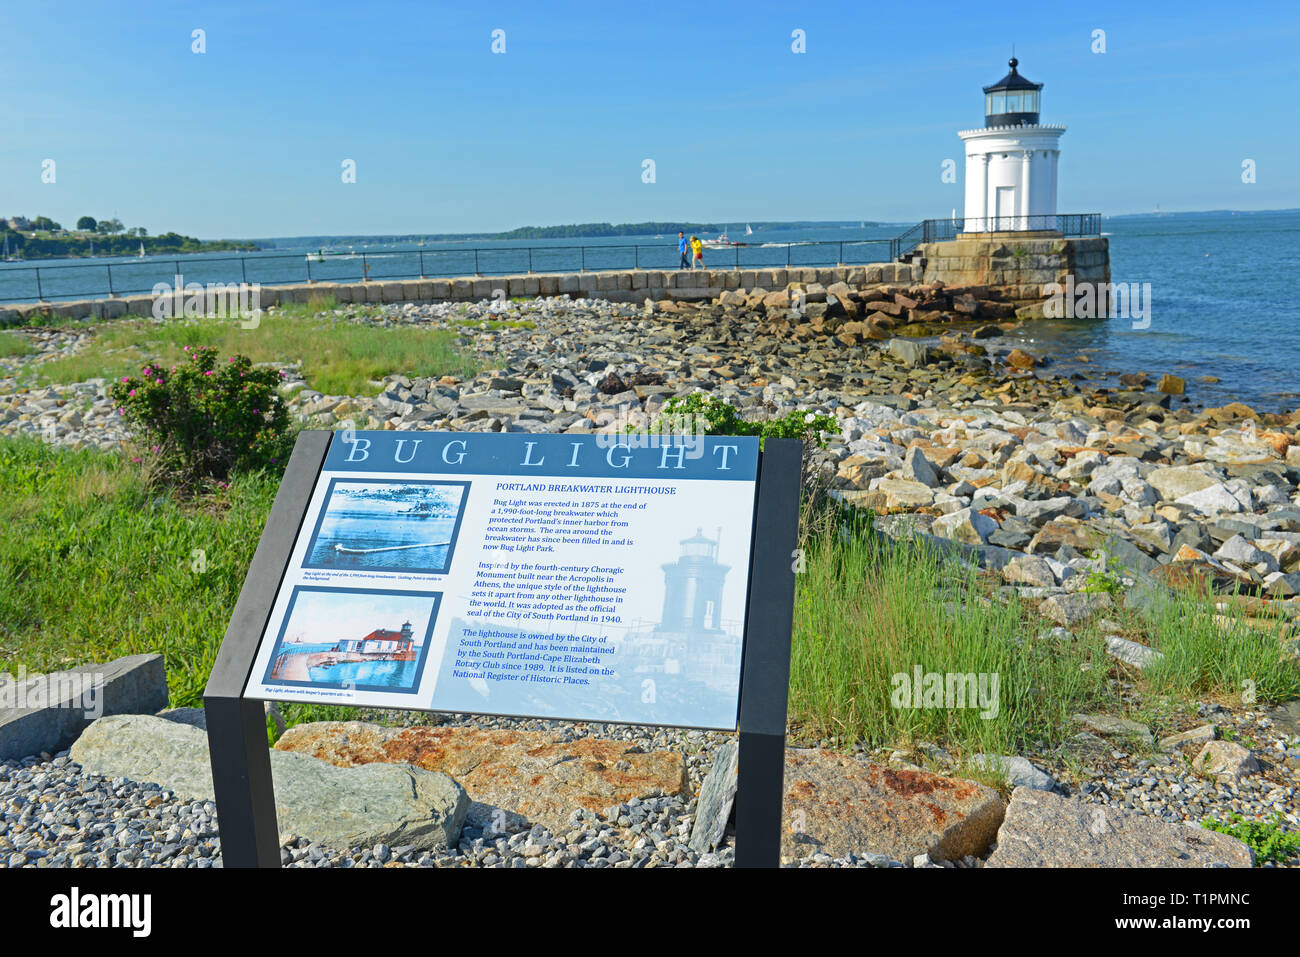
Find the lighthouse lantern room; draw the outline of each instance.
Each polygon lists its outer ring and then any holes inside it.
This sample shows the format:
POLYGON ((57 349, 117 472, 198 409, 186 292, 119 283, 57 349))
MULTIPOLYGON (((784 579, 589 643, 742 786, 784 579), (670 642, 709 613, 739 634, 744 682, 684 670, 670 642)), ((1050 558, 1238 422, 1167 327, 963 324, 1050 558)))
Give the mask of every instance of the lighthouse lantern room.
POLYGON ((1058 141, 1066 126, 1039 124, 1042 84, 1034 83, 1017 73, 1018 61, 1014 56, 1009 61, 1010 72, 998 82, 985 88, 985 127, 958 132, 966 147, 965 211, 963 233, 1021 232, 1056 233, 1058 141))

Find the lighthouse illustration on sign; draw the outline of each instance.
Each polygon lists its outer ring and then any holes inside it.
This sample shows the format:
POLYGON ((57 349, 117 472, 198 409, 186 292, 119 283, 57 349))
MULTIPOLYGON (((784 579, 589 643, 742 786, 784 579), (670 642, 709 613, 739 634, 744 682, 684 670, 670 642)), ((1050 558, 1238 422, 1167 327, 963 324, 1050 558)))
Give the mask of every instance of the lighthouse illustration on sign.
POLYGON ((1010 72, 997 83, 983 88, 985 97, 985 128, 961 131, 957 133, 965 143, 966 156, 964 233, 1051 231, 1056 229, 1058 163, 1060 154, 1058 141, 1066 126, 1039 124, 1042 83, 1034 83, 1017 73, 1018 61, 1014 56, 1009 61, 1010 72))
POLYGON ((732 691, 741 655, 741 645, 738 623, 723 619, 723 589, 730 566, 717 562, 721 529, 717 538, 708 538, 698 527, 695 534, 680 541, 680 553, 677 561, 660 565, 664 575, 664 599, 659 623, 647 632, 630 635, 627 650, 635 660, 634 672, 641 674, 683 675, 710 687, 732 691))

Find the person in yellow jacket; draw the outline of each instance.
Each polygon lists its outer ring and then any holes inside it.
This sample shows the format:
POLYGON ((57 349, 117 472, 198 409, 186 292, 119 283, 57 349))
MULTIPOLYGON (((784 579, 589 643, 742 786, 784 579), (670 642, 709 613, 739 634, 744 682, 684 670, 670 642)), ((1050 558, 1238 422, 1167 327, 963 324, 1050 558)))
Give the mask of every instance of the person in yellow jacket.
POLYGON ((704 269, 703 254, 703 246, 701 241, 697 236, 692 236, 690 242, 691 247, 693 254, 694 268, 699 269, 704 269))

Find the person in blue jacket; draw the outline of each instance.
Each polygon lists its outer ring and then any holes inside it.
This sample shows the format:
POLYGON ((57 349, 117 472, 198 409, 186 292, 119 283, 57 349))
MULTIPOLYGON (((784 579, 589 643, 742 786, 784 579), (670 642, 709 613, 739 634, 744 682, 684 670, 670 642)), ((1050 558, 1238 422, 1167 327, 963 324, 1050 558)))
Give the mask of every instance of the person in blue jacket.
POLYGON ((679 231, 678 241, 680 257, 680 269, 690 269, 691 267, 688 251, 688 242, 683 232, 679 231))

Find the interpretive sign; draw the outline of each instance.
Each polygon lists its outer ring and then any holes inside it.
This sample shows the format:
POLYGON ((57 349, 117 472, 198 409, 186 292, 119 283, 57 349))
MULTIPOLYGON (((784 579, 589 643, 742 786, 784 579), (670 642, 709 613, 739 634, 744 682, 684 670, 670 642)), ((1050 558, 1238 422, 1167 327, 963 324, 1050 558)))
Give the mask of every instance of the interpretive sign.
POLYGON ((758 451, 757 438, 691 437, 689 443, 666 439, 650 448, 616 444, 607 436, 375 432, 336 437, 324 464, 256 659, 245 694, 255 698, 601 721, 735 729, 758 451))
POLYGON ((736 860, 771 864, 779 822, 797 512, 800 442, 743 437, 353 431, 301 434, 204 695, 226 862, 272 866, 278 862, 261 702, 272 700, 741 731, 739 813, 765 834, 736 860))

